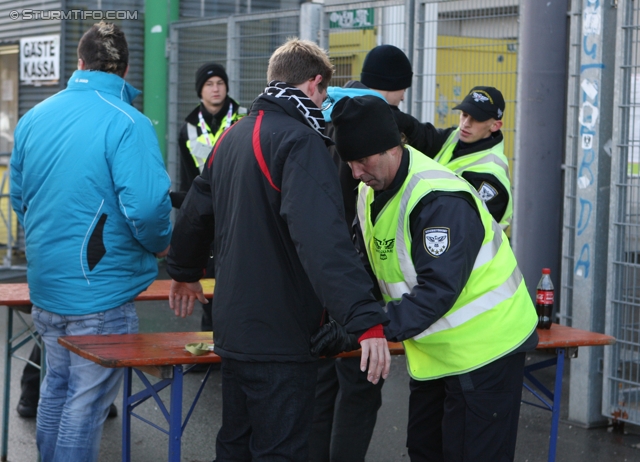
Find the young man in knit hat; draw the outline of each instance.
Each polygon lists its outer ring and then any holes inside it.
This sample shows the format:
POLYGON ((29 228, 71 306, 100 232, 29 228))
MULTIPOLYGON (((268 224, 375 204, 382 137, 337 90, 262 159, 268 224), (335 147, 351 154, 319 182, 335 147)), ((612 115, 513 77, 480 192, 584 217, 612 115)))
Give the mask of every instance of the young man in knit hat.
POLYGON ((342 208, 342 200, 335 169, 325 147, 332 142, 324 134, 324 120, 320 111, 333 70, 326 52, 310 41, 290 39, 272 54, 267 70, 268 86, 253 102, 250 113, 223 134, 207 161, 202 174, 196 178, 177 216, 166 270, 173 279, 169 303, 178 316, 191 314, 195 299, 205 301, 199 281, 212 240, 217 281, 213 313, 216 352, 222 359, 223 420, 216 442, 217 461, 277 460, 308 462, 318 358, 310 353, 311 336, 316 333, 328 314, 358 338, 350 348, 362 347, 361 370, 367 370, 367 377, 373 384, 388 375, 390 356, 381 326, 388 322, 385 313, 372 294, 373 283, 363 267, 348 234, 342 208))
MULTIPOLYGON (((525 352, 537 346, 535 310, 507 238, 470 184, 412 147, 403 146, 389 106, 374 96, 343 98, 334 106, 333 117, 336 145, 342 159, 350 165, 354 177, 361 181, 358 192, 356 227, 356 245, 369 264, 383 296, 390 322, 384 329, 387 340, 404 342, 411 387, 407 443, 411 462, 442 461, 512 461, 514 456, 522 386, 525 352)), ((342 338, 339 326, 332 324, 322 328, 314 339, 312 349, 323 353, 325 347, 331 347, 334 338, 342 338)))
MULTIPOLYGON (((178 143, 180 152, 180 190, 171 192, 172 205, 176 208, 180 207, 194 179, 201 173, 207 158, 213 147, 224 131, 246 114, 246 108, 240 107, 238 103, 228 95, 229 87, 227 74, 223 66, 214 62, 208 62, 199 67, 195 75, 195 86, 196 92, 201 101, 187 117, 180 131, 178 143)), ((200 327, 202 331, 212 331, 211 310, 211 301, 203 305, 203 310, 200 327)), ((213 269, 214 263, 210 258, 206 276, 210 278, 214 277, 213 269)))
POLYGON ((394 115, 401 132, 405 134, 409 144, 461 176, 471 183, 479 193, 493 217, 505 231, 511 222, 513 211, 513 204, 508 161, 504 153, 504 138, 501 132, 505 103, 502 93, 497 88, 486 86, 476 86, 470 90, 461 103, 452 109, 460 111, 459 126, 446 129, 438 129, 429 123, 421 123, 410 115, 396 111, 394 115))
MULTIPOLYGON (((320 361, 314 413, 314 424, 310 442, 310 462, 346 461, 353 462, 363 462, 376 424, 377 414, 382 402, 381 396, 382 380, 374 386, 366 380, 366 374, 360 371, 358 358, 328 358, 320 361)), ((370 50, 364 60, 360 81, 350 81, 344 87, 328 87, 328 100, 335 103, 345 97, 372 95, 386 101, 393 110, 399 112, 398 106, 403 100, 406 89, 411 86, 413 73, 410 61, 402 50, 392 45, 381 45, 370 50)), ((350 168, 340 158, 333 145, 329 149, 338 168, 344 203, 346 220, 350 231, 355 216, 356 192, 359 180, 353 178, 350 168)), ((323 111, 327 125, 327 136, 333 136, 333 125, 331 121, 332 108, 323 111)))

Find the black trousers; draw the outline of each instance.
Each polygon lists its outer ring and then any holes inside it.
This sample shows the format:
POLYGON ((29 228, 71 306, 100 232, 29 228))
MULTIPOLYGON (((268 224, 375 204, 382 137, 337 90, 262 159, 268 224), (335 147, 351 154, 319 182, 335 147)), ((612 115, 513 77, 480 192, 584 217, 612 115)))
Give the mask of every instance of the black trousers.
POLYGON ((212 318, 212 300, 208 300, 210 301, 206 304, 202 305, 203 312, 201 318, 200 331, 213 331, 212 318))
POLYGON ((309 441, 310 455, 309 462, 364 462, 368 448, 376 422, 377 414, 382 402, 381 391, 384 382, 382 379, 375 385, 367 381, 367 373, 360 371, 360 358, 320 359, 318 370, 318 382, 316 386, 316 399, 311 437, 309 441))
POLYGON ((411 462, 472 462, 481 461, 504 462, 513 461, 514 457, 522 389, 525 352, 506 356, 469 373, 425 381, 411 380, 407 445, 411 462))
MULTIPOLYGON (((39 399, 40 389, 40 369, 26 362, 21 379, 21 400, 26 403, 37 405, 39 399)), ((29 360, 35 364, 40 365, 41 361, 41 350, 37 343, 34 343, 29 358, 29 360)))
POLYGON ((216 462, 307 462, 309 454, 308 443, 313 413, 315 387, 317 375, 317 362, 256 362, 240 361, 222 358, 222 425, 217 436, 216 445, 216 462))

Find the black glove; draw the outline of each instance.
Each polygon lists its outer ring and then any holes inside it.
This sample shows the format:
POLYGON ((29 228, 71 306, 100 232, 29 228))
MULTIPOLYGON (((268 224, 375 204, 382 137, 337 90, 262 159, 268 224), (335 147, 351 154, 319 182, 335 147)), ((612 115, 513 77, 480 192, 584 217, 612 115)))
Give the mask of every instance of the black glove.
POLYGON ((348 333, 343 327, 332 319, 330 322, 322 326, 317 333, 312 336, 311 341, 311 354, 315 356, 323 356, 328 357, 335 356, 341 353, 355 350, 360 348, 356 335, 348 333))

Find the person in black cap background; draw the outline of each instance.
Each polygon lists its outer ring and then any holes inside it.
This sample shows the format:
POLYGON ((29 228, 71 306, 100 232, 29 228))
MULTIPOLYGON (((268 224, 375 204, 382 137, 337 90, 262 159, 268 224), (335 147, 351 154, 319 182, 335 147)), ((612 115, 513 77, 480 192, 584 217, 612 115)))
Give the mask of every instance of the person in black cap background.
MULTIPOLYGON (((364 462, 382 402, 381 392, 384 380, 372 385, 367 379, 366 374, 360 371, 358 358, 326 358, 321 360, 319 365, 313 428, 310 439, 310 462, 346 461, 353 462, 364 462)), ((360 81, 350 81, 343 87, 327 87, 328 101, 333 101, 334 105, 343 98, 367 95, 372 95, 386 101, 394 111, 399 111, 398 107, 403 100, 406 89, 411 86, 413 73, 410 61, 402 50, 392 45, 381 45, 370 50, 364 60, 360 81)), ((345 217, 350 230, 355 216, 355 191, 360 181, 354 178, 348 165, 341 160, 333 145, 329 149, 338 168, 345 210, 345 217)), ((333 127, 331 122, 332 106, 324 111, 327 136, 333 137, 333 127)), ((400 136, 394 123, 392 129, 400 136)))
POLYGON ((505 103, 502 93, 497 88, 486 86, 476 86, 470 90, 461 103, 452 109, 461 111, 459 125, 446 129, 437 129, 430 123, 422 123, 410 115, 397 111, 393 113, 401 131, 406 137, 409 144, 461 176, 471 183, 478 191, 490 212, 504 230, 509 226, 513 213, 513 204, 508 161, 504 153, 504 138, 501 132, 505 103))
MULTIPOLYGON (((525 354, 537 345, 535 310, 505 234, 493 219, 470 184, 410 146, 403 146, 390 107, 374 95, 341 99, 333 109, 334 137, 340 157, 349 164, 354 178, 360 180, 356 221, 356 244, 383 296, 390 322, 384 329, 387 340, 404 342, 411 388, 407 441, 408 453, 412 462, 512 461, 514 457, 521 395, 525 354)), ((332 324, 322 328, 312 341, 312 350, 332 349, 333 338, 345 342, 338 325, 332 324)))
MULTIPOLYGON (((240 107, 238 103, 228 95, 229 88, 228 77, 223 66, 214 62, 208 62, 199 67, 195 74, 195 90, 201 102, 186 118, 179 135, 180 165, 180 187, 178 191, 171 191, 172 206, 179 209, 193 181, 202 171, 205 162, 215 143, 223 132, 247 113, 246 108, 240 107)), ((211 300, 203 308, 201 323, 201 331, 212 331, 211 300)), ((214 263, 211 257, 206 275, 209 279, 214 277, 214 263)), ((207 367, 196 368, 205 371, 207 367)))

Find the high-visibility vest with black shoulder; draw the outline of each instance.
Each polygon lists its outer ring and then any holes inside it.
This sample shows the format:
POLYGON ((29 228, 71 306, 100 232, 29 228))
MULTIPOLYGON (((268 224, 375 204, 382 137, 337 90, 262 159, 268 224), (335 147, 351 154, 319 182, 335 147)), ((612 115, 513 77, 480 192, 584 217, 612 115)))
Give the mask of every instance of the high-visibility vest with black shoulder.
MULTIPOLYGON (((507 206, 504 214, 498 221, 504 231, 511 223, 513 212, 513 196, 512 196, 508 161, 504 153, 504 141, 496 145, 489 149, 468 154, 452 159, 454 150, 459 140, 459 136, 460 128, 453 131, 439 152, 434 158, 435 161, 461 176, 466 172, 473 172, 493 175, 500 182, 507 192, 509 196, 507 206)), ((483 183, 478 191, 481 197, 485 200, 492 198, 497 192, 492 186, 483 183)))
POLYGON ((190 152, 196 165, 202 173, 206 160, 213 147, 224 131, 246 114, 246 109, 241 107, 234 112, 232 106, 230 106, 230 112, 221 123, 216 133, 213 134, 208 124, 204 122, 206 133, 201 128, 201 134, 198 135, 197 127, 191 123, 187 123, 187 132, 188 138, 186 145, 190 152))
MULTIPOLYGON (((410 214, 422 198, 434 191, 469 192, 473 198, 484 228, 483 242, 466 285, 449 311, 418 335, 404 341, 409 373, 416 380, 427 380, 467 372, 483 366, 515 350, 530 336, 537 324, 537 315, 514 255, 505 234, 487 210, 473 186, 409 146, 410 164, 408 174, 401 188, 382 210, 372 224, 370 211, 375 192, 363 183, 359 187, 357 212, 369 260, 386 302, 399 300, 417 284, 417 276, 412 260, 412 245, 435 246, 427 238, 439 238, 447 234, 447 228, 424 230, 421 242, 413 242, 410 230, 410 214)), ((446 244, 446 239, 441 239, 439 245, 446 244)))

